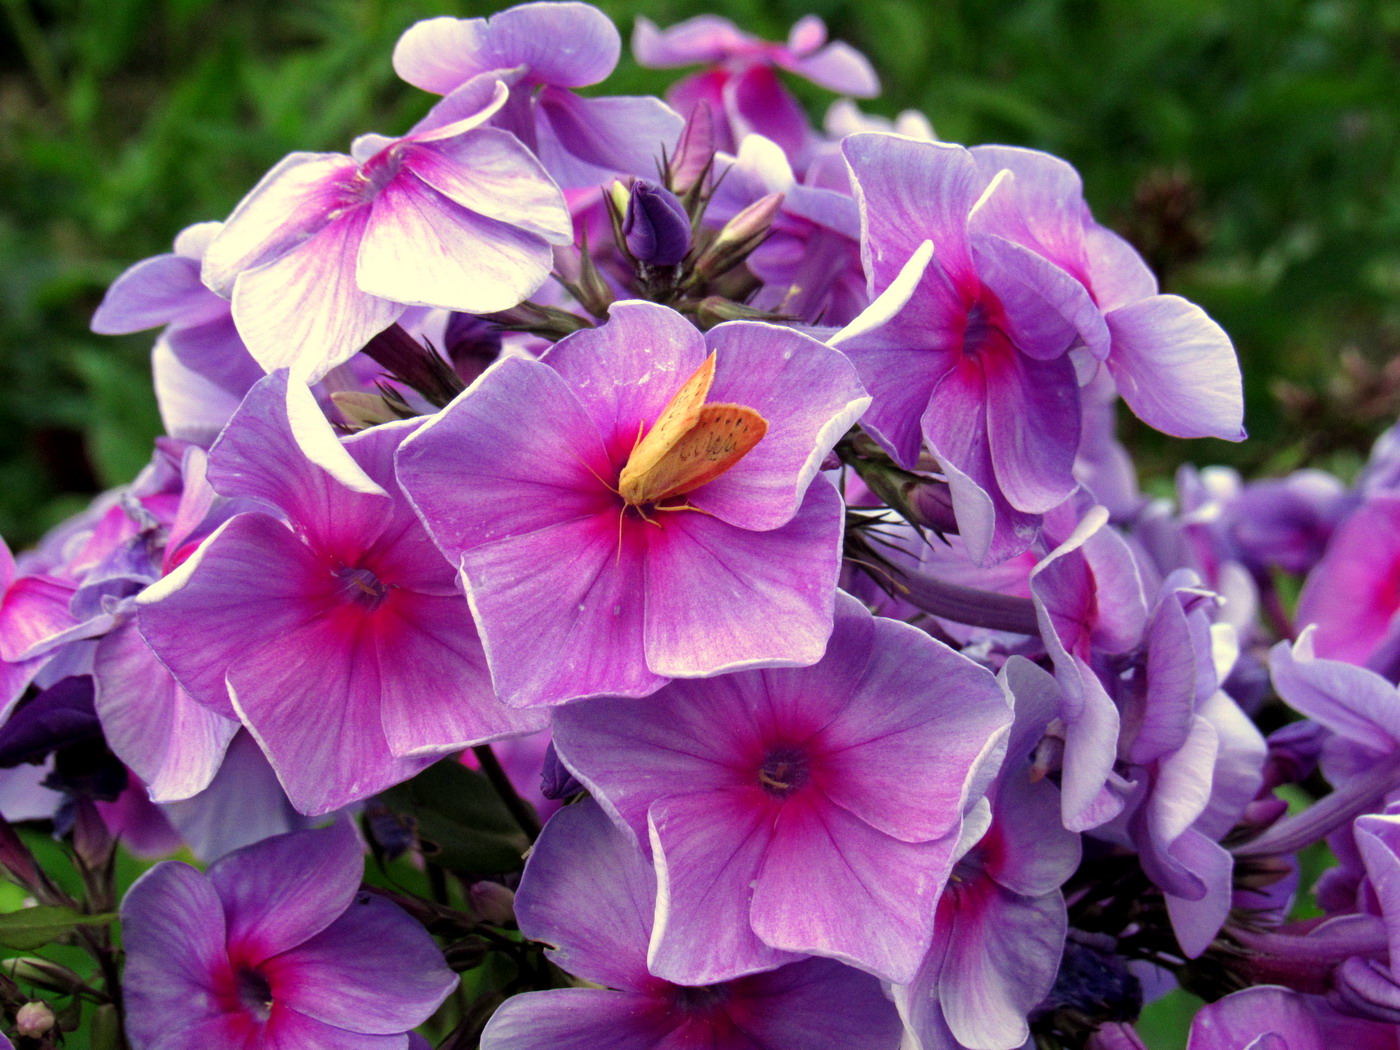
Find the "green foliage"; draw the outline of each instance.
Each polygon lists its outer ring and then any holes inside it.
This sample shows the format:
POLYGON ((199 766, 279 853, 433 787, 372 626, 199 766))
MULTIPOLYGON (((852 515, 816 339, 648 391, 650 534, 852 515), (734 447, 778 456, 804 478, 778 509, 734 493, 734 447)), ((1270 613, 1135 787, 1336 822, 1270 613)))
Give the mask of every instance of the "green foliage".
POLYGON ((87 915, 65 907, 39 905, 0 914, 0 947, 23 951, 39 948, 70 933, 78 926, 108 925, 117 920, 117 915, 113 913, 87 915))

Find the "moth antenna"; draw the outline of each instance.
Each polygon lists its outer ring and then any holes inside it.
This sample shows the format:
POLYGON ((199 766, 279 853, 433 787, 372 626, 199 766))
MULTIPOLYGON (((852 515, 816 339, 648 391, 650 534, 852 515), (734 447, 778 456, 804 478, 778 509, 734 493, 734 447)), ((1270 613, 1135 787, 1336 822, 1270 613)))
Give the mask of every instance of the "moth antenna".
POLYGON ((580 456, 572 450, 570 450, 571 455, 582 465, 605 487, 615 495, 621 496, 619 489, 608 482, 601 476, 580 456))

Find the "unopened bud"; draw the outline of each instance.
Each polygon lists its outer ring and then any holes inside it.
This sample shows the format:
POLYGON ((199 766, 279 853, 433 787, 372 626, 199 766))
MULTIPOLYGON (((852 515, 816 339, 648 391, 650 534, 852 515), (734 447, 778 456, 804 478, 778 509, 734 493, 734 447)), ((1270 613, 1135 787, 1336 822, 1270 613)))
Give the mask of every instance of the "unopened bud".
POLYGON ((507 887, 499 883, 488 881, 481 881, 471 885, 469 891, 470 902, 477 915, 484 921, 493 925, 502 926, 514 921, 514 893, 507 887))
POLYGON ((331 401, 340 412, 347 425, 354 429, 364 429, 403 418, 390 404, 384 396, 362 391, 336 391, 331 393, 331 401))
POLYGON ((632 256, 640 262, 657 267, 672 267, 680 263, 690 248, 691 240, 690 220, 683 205, 670 191, 643 180, 639 180, 633 185, 626 207, 622 229, 626 245, 632 256))
POLYGON ((500 356, 501 336, 499 328, 473 315, 453 312, 443 334, 443 351, 453 368, 464 383, 469 384, 500 356))
POLYGON ((704 279, 714 279, 741 263, 767 236, 784 200, 784 193, 774 192, 752 203, 728 221, 697 262, 696 269, 704 279))
POLYGON ((541 792, 546 799, 555 800, 564 799, 585 789, 558 757, 552 739, 546 748, 541 775, 541 792))
POLYGON ((705 298, 696 305, 695 312, 696 323, 702 329, 706 330, 721 323, 738 320, 777 321, 789 319, 784 315, 745 305, 722 296, 714 295, 705 298))
POLYGON ((39 1001, 31 1001, 20 1007, 16 1016, 16 1033, 22 1037, 39 1038, 52 1028, 55 1022, 55 1016, 48 1005, 39 1001))
POLYGON ((684 195, 700 184, 708 168, 712 165, 715 152, 714 119, 709 103, 702 101, 692 108, 677 144, 675 154, 670 160, 668 166, 668 181, 671 188, 677 194, 684 195))

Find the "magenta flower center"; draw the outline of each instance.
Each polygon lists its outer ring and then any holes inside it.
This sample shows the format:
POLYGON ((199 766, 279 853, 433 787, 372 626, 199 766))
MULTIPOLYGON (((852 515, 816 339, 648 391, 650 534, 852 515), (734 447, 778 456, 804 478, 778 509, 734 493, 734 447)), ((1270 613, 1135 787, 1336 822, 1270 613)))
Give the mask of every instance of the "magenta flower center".
POLYGON ((343 567, 333 571, 339 585, 339 595, 345 602, 359 605, 371 610, 376 608, 381 604, 389 589, 370 569, 356 567, 343 567))
POLYGON ((804 786, 810 780, 810 767, 808 755, 802 748, 789 745, 780 745, 769 750, 758 770, 757 776, 760 784, 767 793, 776 798, 786 798, 804 786))
POLYGON ((237 978, 238 995, 242 1006, 259 1021, 266 1021, 270 1016, 273 1000, 272 991, 266 979, 255 970, 246 969, 238 971, 237 978))

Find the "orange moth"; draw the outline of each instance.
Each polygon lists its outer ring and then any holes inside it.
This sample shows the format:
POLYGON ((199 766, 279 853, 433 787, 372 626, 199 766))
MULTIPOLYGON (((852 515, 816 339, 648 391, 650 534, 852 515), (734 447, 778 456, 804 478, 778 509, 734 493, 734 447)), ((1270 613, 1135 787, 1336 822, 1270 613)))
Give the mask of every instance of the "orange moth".
MULTIPOLYGON (((628 506, 639 507, 688 493, 723 474, 747 454, 766 434, 768 422, 752 407, 736 404, 705 404, 715 371, 715 355, 713 351, 670 400, 644 437, 641 432, 618 479, 617 492, 628 506)), ((657 507, 661 510, 697 509, 688 504, 678 507, 657 507)))

